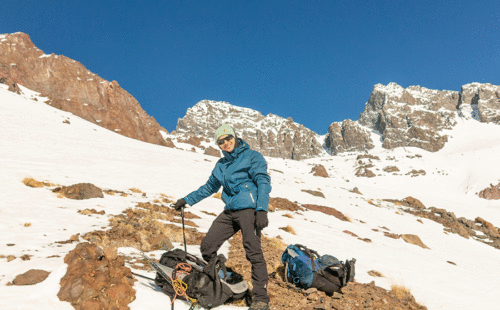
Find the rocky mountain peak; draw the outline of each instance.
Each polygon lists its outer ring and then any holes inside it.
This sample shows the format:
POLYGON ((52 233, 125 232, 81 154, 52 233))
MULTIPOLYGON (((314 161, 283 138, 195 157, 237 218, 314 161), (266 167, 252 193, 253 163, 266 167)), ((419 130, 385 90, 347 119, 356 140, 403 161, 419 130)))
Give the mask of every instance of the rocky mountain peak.
POLYGON ((489 84, 474 83, 463 85, 460 92, 447 90, 436 90, 418 86, 411 86, 406 89, 395 83, 389 83, 388 85, 376 84, 357 122, 348 120, 330 124, 326 145, 332 154, 337 154, 343 152, 368 150, 374 147, 370 132, 375 132, 380 135, 383 147, 389 149, 397 147, 413 146, 434 152, 440 150, 448 140, 447 135, 443 134, 443 130, 452 128, 457 122, 457 117, 500 124, 500 87, 489 84))
POLYGON ((290 117, 286 119, 273 114, 263 115, 259 112, 252 109, 235 106, 228 103, 208 100, 202 100, 187 111, 184 117, 178 120, 176 132, 184 134, 201 136, 212 138, 216 129, 224 123, 230 124, 235 130, 238 136, 244 139, 254 149, 266 156, 294 159, 302 159, 326 154, 322 146, 320 136, 306 127, 293 121, 290 117))
POLYGON ((126 91, 115 81, 110 82, 89 71, 80 63, 65 56, 52 54, 48 55, 36 47, 27 34, 19 32, 12 34, 0 34, 0 82, 8 85, 10 90, 19 92, 18 83, 51 99, 47 102, 55 107, 72 113, 86 120, 131 138, 162 145, 167 145, 159 131, 167 131, 159 125, 154 118, 148 115, 141 107, 135 98, 126 91))

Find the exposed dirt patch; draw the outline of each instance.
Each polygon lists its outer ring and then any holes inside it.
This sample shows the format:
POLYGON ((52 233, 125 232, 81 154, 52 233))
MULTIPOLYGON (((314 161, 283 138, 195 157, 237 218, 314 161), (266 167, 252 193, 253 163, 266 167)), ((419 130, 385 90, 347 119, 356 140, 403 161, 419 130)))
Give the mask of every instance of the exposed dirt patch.
POLYGON ((307 190, 302 190, 300 191, 305 192, 317 197, 325 198, 324 194, 323 193, 319 191, 307 190))
POLYGON ((433 207, 427 208, 418 200, 412 197, 408 197, 403 200, 385 200, 393 203, 401 207, 400 210, 414 215, 420 217, 432 220, 445 226, 444 230, 447 232, 457 234, 467 239, 471 237, 478 241, 500 249, 500 229, 489 222, 479 217, 474 220, 470 220, 463 217, 457 218, 453 212, 447 212, 446 210, 433 207))
POLYGON ((25 177, 22 182, 27 186, 35 188, 47 187, 51 187, 56 185, 48 182, 43 182, 37 181, 34 179, 30 177, 25 177))
POLYGON ((309 210, 321 212, 328 215, 331 215, 342 221, 349 221, 349 220, 344 214, 337 210, 331 207, 322 206, 310 204, 303 204, 302 207, 309 210))
MULTIPOLYGON (((268 293, 271 297, 270 304, 271 309, 279 310, 300 309, 308 310, 313 309, 336 309, 340 310, 355 309, 403 309, 422 310, 427 308, 418 304, 411 294, 399 296, 393 291, 387 291, 379 287, 375 286, 373 282, 369 284, 353 283, 349 283, 346 287, 342 288, 342 294, 336 294, 332 297, 328 296, 323 292, 312 289, 306 291, 287 286, 284 277, 284 267, 281 262, 281 256, 286 246, 281 240, 268 238, 263 235, 262 242, 262 247, 267 264, 267 268, 270 275, 268 287, 268 293)), ((228 260, 226 265, 232 268, 243 275, 244 280, 248 281, 251 287, 251 265, 245 258, 245 253, 242 244, 241 234, 239 232, 229 241, 231 246, 228 260)), ((245 306, 240 302, 233 302, 232 305, 245 306)))
POLYGON ((82 210, 78 210, 78 213, 85 215, 90 215, 94 214, 103 215, 105 214, 105 212, 104 210, 98 211, 94 209, 86 209, 82 210))
POLYGON ((372 155, 368 154, 364 155, 358 155, 356 159, 357 160, 366 159, 379 160, 381 159, 377 156, 372 155))
POLYGON ((217 216, 217 214, 205 211, 199 211, 205 214, 213 216, 217 216))
POLYGON ((73 185, 66 187, 67 186, 58 187, 53 190, 52 191, 70 199, 74 199, 79 200, 95 198, 103 198, 104 196, 102 190, 94 185, 90 183, 81 183, 73 185))
POLYGON ((405 242, 419 246, 425 249, 429 249, 430 248, 426 246, 417 235, 409 234, 403 234, 399 236, 405 241, 405 242))
MULTIPOLYGON (((95 231, 84 235, 83 238, 100 246, 112 244, 121 247, 132 247, 145 252, 164 248, 167 238, 169 242, 183 242, 182 232, 182 228, 174 224, 166 224, 158 220, 173 222, 179 221, 173 217, 181 213, 161 205, 157 205, 149 203, 139 203, 136 208, 131 208, 127 209, 121 214, 111 218, 110 223, 111 229, 104 231, 95 231)), ((193 228, 186 228, 186 243, 199 245, 205 234, 199 232, 193 228)), ((195 215, 186 211, 185 216, 192 218, 199 218, 195 215)))
POLYGON ((374 270, 370 270, 369 272, 368 270, 368 274, 373 277, 383 277, 383 275, 379 272, 374 270))
POLYGON ((295 231, 294 231, 293 227, 292 227, 288 225, 289 226, 284 227, 280 227, 279 229, 284 230, 285 232, 292 233, 290 234, 296 235, 295 231))
POLYGON ((383 171, 390 173, 391 172, 398 172, 400 171, 398 167, 394 166, 387 166, 383 168, 383 171))
POLYGON ((270 198, 269 207, 269 211, 272 212, 280 210, 286 210, 294 212, 295 211, 304 211, 304 208, 300 207, 298 203, 296 202, 292 202, 285 198, 281 198, 277 197, 275 198, 270 198))
POLYGON ((410 175, 412 177, 416 177, 422 175, 426 175, 426 172, 423 170, 417 170, 413 169, 413 170, 407 173, 406 174, 406 175, 410 175))

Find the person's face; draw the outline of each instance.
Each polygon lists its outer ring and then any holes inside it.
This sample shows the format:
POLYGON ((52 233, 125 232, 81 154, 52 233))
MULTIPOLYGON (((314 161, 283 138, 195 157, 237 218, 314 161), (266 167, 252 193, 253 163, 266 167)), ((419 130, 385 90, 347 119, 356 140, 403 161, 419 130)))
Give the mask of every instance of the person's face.
POLYGON ((220 136, 217 142, 217 143, 221 149, 221 150, 225 151, 229 153, 233 151, 234 149, 235 144, 235 140, 233 136, 227 135, 224 135, 220 136))

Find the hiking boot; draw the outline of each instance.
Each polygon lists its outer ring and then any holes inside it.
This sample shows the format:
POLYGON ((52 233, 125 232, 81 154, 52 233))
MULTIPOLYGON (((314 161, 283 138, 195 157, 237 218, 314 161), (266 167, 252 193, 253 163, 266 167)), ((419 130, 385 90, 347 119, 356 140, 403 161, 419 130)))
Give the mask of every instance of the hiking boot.
POLYGON ((253 301, 251 305, 248 310, 269 310, 269 304, 265 302, 261 301, 253 301))

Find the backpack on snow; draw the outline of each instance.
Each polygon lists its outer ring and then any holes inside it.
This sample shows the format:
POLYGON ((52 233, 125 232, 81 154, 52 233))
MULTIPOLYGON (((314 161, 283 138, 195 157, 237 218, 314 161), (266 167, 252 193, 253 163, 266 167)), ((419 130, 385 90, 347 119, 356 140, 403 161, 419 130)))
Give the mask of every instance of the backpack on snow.
POLYGON ((298 244, 294 244, 287 247, 282 255, 281 260, 285 267, 285 278, 287 282, 289 278, 299 288, 307 289, 312 287, 331 295, 335 292, 340 292, 340 289, 350 282, 354 280, 355 270, 354 266, 356 259, 347 260, 343 263, 333 256, 329 255, 324 255, 320 256, 317 252, 302 245, 298 244))
MULTIPOLYGON (((196 299, 196 303, 201 306, 208 309, 224 304, 229 298, 238 299, 243 298, 248 290, 248 283, 243 280, 242 276, 225 267, 225 255, 219 255, 213 259, 208 263, 204 260, 179 249, 166 252, 161 256, 159 263, 161 265, 162 271, 173 279, 181 279, 187 286, 186 293, 188 297, 196 299), (191 266, 191 270, 187 273, 180 268, 184 262, 191 266)), ((169 280, 165 279, 158 271, 155 280, 155 284, 161 287, 163 292, 173 299, 176 294, 169 280)), ((185 300, 187 299, 181 296, 176 297, 185 300)))

